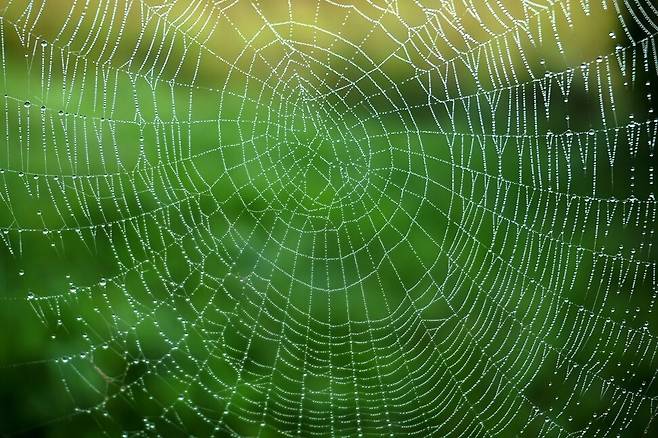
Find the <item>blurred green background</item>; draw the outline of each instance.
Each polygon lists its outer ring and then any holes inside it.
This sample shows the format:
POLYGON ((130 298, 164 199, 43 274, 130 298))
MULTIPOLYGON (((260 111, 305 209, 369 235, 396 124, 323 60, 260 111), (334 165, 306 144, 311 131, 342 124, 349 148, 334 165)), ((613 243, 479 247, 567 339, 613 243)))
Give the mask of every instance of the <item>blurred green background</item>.
POLYGON ((366 436, 615 436, 656 435, 658 352, 656 333, 655 165, 658 10, 650 1, 467 2, 395 1, 249 1, 53 0, 40 2, 0 0, 2 110, 0 121, 0 433, 11 435, 78 436, 119 435, 366 436))

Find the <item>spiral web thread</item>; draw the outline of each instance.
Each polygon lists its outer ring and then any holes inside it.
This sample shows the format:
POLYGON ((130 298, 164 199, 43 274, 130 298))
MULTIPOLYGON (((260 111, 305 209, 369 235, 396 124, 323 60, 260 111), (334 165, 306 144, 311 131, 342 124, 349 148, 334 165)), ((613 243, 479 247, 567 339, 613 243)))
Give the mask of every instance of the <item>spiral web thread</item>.
POLYGON ((551 436, 650 433, 658 410, 656 339, 655 165, 658 8, 648 0, 480 1, 168 1, 18 1, 1 3, 2 111, 0 158, 0 236, 10 284, 1 304, 47 336, 37 357, 16 354, 3 368, 28 372, 36 365, 52 370, 58 406, 41 421, 49 427, 92 419, 93 427, 111 434, 288 435, 551 436))

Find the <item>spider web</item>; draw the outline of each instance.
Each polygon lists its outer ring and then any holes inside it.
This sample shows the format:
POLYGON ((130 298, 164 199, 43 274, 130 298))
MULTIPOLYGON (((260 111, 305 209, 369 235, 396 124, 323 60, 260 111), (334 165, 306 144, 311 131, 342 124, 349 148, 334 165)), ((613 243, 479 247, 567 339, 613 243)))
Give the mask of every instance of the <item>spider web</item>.
POLYGON ((656 340, 655 169, 658 8, 645 0, 469 1, 230 1, 80 0, 52 1, 5 0, 0 19, 3 100, 0 148, 0 236, 4 269, 2 374, 22 383, 21 394, 2 395, 25 407, 6 411, 7 432, 74 427, 114 435, 272 435, 604 436, 651 433, 658 410, 656 340))

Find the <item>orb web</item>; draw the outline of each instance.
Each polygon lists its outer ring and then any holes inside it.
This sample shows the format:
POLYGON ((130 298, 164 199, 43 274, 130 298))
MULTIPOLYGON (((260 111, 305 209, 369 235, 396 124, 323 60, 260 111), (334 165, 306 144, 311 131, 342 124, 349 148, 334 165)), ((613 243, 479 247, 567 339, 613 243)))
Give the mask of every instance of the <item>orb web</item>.
POLYGON ((7 0, 0 7, 0 52, 3 88, 0 158, 0 238, 4 270, 2 374, 23 384, 22 394, 1 392, 15 407, 7 412, 8 433, 73 427, 112 435, 389 436, 590 436, 649 434, 656 428, 656 359, 655 166, 658 9, 645 0, 469 1, 227 1, 83 0, 49 1, 7 0))

